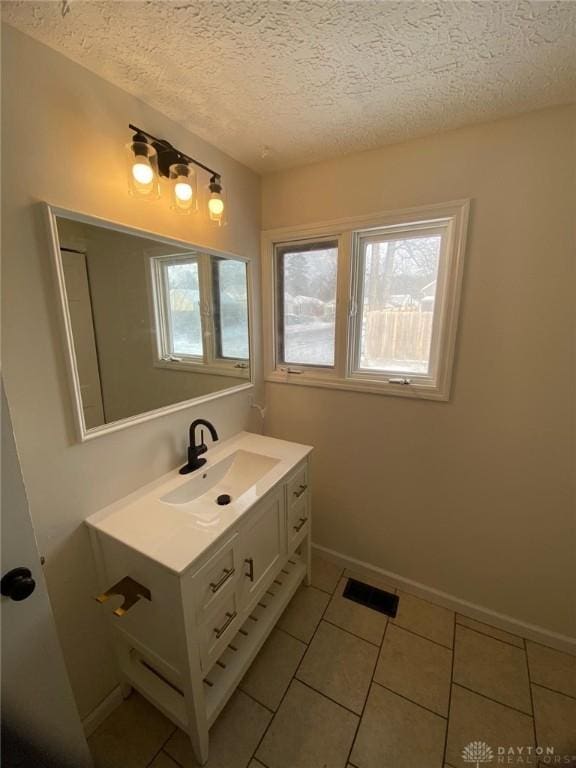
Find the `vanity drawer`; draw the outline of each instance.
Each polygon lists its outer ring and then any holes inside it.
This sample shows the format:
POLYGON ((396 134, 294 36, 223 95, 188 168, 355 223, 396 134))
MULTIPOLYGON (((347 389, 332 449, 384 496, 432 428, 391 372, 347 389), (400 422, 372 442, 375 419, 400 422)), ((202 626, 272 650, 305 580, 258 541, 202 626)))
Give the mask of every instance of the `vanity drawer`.
POLYGON ((192 578, 193 592, 196 596, 196 610, 198 621, 202 621, 205 614, 234 591, 238 579, 237 556, 237 547, 238 537, 236 534, 228 540, 192 578))
POLYGON ((289 545, 293 546, 295 541, 300 541, 308 531, 309 527, 309 498, 307 493, 304 493, 296 502, 289 507, 287 515, 288 529, 288 539, 289 545))
POLYGON ((289 481, 287 486, 288 494, 288 498, 287 500, 289 508, 297 504, 303 496, 307 496, 308 482, 308 468, 307 464, 303 464, 296 472, 289 481))
POLYGON ((239 623, 239 614, 237 594, 233 592, 226 600, 220 601, 218 608, 210 613, 199 628, 199 639, 202 670, 207 673, 234 636, 238 629, 239 623))

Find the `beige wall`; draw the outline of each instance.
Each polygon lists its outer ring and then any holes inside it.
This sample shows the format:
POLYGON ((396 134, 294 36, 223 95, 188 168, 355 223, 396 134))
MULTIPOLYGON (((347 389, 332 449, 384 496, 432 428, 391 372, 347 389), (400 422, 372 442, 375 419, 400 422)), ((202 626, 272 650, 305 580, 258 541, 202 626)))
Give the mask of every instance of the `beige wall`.
POLYGON ((574 254, 576 108, 568 106, 468 128, 265 177, 263 184, 263 225, 266 229, 471 197, 472 205, 452 400, 449 404, 268 383, 266 431, 273 435, 316 445, 314 457, 314 538, 317 543, 517 619, 576 637, 576 541, 571 479, 571 412, 574 394, 572 363, 575 296, 571 272, 574 254))
POLYGON ((260 190, 258 176, 126 93, 101 80, 83 68, 11 28, 5 28, 2 41, 3 147, 3 369, 19 453, 40 551, 46 556, 45 572, 64 653, 81 714, 90 712, 117 683, 101 609, 91 598, 97 590, 88 538, 82 522, 89 514, 176 466, 185 454, 188 424, 198 414, 211 419, 224 439, 249 424, 248 394, 242 393, 143 424, 82 444, 76 444, 70 395, 65 374, 64 351, 59 332, 46 226, 39 203, 43 201, 253 258, 258 254, 260 190), (230 202, 229 225, 220 230, 172 213, 165 199, 151 204, 129 198, 125 178, 124 146, 130 139, 127 123, 132 121, 163 137, 222 172, 230 202))

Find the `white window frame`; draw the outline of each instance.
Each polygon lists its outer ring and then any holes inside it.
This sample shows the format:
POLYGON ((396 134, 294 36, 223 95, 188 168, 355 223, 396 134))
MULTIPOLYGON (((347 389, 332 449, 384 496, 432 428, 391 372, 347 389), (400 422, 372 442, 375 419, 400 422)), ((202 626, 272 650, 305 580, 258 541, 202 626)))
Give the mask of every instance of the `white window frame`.
POLYGON ((152 276, 155 316, 157 363, 164 363, 179 362, 192 365, 205 364, 205 342, 204 319, 201 302, 199 308, 201 327, 201 337, 203 352, 199 355, 176 353, 171 351, 172 327, 169 303, 167 269, 171 266, 181 264, 196 263, 198 272, 199 294, 201 296, 201 280, 200 259, 198 254, 191 254, 171 256, 155 256, 151 258, 152 276))
MULTIPOLYGON (((338 262, 340 258, 341 239, 337 237, 323 237, 315 239, 307 239, 274 244, 273 270, 274 290, 273 314, 274 330, 274 355, 278 369, 284 372, 305 372, 321 378, 333 376, 338 367, 337 352, 337 328, 338 318, 335 319, 335 335, 334 366, 315 364, 301 364, 286 362, 279 357, 279 351, 282 344, 279 331, 284 324, 280 314, 278 260, 278 249, 287 246, 293 248, 295 253, 299 247, 305 248, 312 245, 331 247, 336 246, 338 253, 338 262)), ((337 304, 338 302, 339 274, 337 274, 337 304)))
MULTIPOLYGON (((209 284, 207 288, 210 299, 209 309, 212 320, 211 326, 213 333, 213 351, 214 359, 219 366, 232 367, 238 376, 238 371, 248 371, 250 367, 248 358, 229 357, 222 354, 218 354, 218 349, 222 350, 221 321, 221 317, 218 317, 221 307, 221 301, 219 296, 218 303, 216 307, 216 287, 214 275, 218 262, 232 261, 223 257, 214 257, 209 260, 209 284)), ((245 268, 246 287, 247 303, 247 333, 248 347, 250 347, 249 327, 248 316, 248 264, 244 262, 245 268)), ((220 287, 220 277, 218 277, 218 290, 220 287)), ((238 259, 234 261, 242 261, 238 259)))
MULTIPOLYGON (((149 257, 151 290, 156 341, 154 348, 154 366, 174 370, 248 378, 250 374, 250 364, 248 359, 217 357, 216 323, 214 313, 214 304, 212 266, 212 253, 191 252, 187 254, 169 255, 155 255, 149 257), (174 354, 170 350, 170 314, 168 306, 166 267, 174 264, 194 262, 198 264, 198 273, 200 300, 200 313, 203 355, 174 354)), ((246 265, 247 294, 248 298, 248 262, 243 259, 237 259, 246 265)))
POLYGON ((264 346, 264 376, 267 381, 305 386, 323 387, 443 401, 449 400, 454 360, 470 200, 457 201, 332 221, 305 227, 290 227, 265 231, 262 235, 262 275, 264 346), (438 275, 430 365, 430 375, 392 375, 388 372, 360 370, 355 362, 358 358, 360 313, 358 309, 359 280, 364 280, 358 269, 362 260, 359 250, 363 239, 372 235, 398 236, 404 233, 417 234, 423 231, 442 231, 442 248, 438 275), (338 241, 338 263, 335 346, 335 366, 331 368, 316 368, 312 366, 281 364, 277 357, 278 342, 277 335, 278 323, 276 253, 278 247, 324 241, 338 241))

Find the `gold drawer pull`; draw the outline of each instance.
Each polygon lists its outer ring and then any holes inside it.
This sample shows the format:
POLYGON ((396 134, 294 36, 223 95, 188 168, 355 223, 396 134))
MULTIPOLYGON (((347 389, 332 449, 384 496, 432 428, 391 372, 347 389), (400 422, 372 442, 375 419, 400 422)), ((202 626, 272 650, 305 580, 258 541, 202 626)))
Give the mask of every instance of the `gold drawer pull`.
POLYGON ((223 625, 219 628, 214 628, 214 632, 216 636, 216 638, 220 638, 232 622, 237 616, 237 611, 227 612, 226 613, 227 618, 223 625))
POLYGON ((298 524, 293 526, 294 530, 298 532, 299 532, 307 521, 307 518, 303 517, 301 517, 298 524))
POLYGON ((294 491, 293 493, 296 498, 300 498, 307 489, 308 488, 307 484, 300 484, 299 489, 298 491, 294 491))
POLYGON ((225 568, 222 577, 216 582, 211 582, 210 587, 212 592, 215 593, 219 590, 234 573, 235 569, 234 568, 228 569, 225 568))

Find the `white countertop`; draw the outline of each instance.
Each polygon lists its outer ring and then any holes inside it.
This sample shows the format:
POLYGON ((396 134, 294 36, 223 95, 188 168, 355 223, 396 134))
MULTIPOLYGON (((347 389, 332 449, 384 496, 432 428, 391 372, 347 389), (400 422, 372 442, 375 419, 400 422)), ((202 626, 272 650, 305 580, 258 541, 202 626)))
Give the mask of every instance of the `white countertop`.
POLYGON ((312 447, 246 432, 241 432, 228 440, 215 443, 203 456, 208 462, 193 474, 180 475, 177 468, 90 516, 85 522, 90 526, 177 573, 183 572, 214 543, 245 513, 305 458, 312 451, 312 447), (220 460, 239 450, 260 454, 277 459, 278 463, 244 493, 226 506, 216 507, 208 525, 198 520, 190 512, 191 504, 172 505, 160 499, 190 480, 195 474, 204 472, 220 460))

